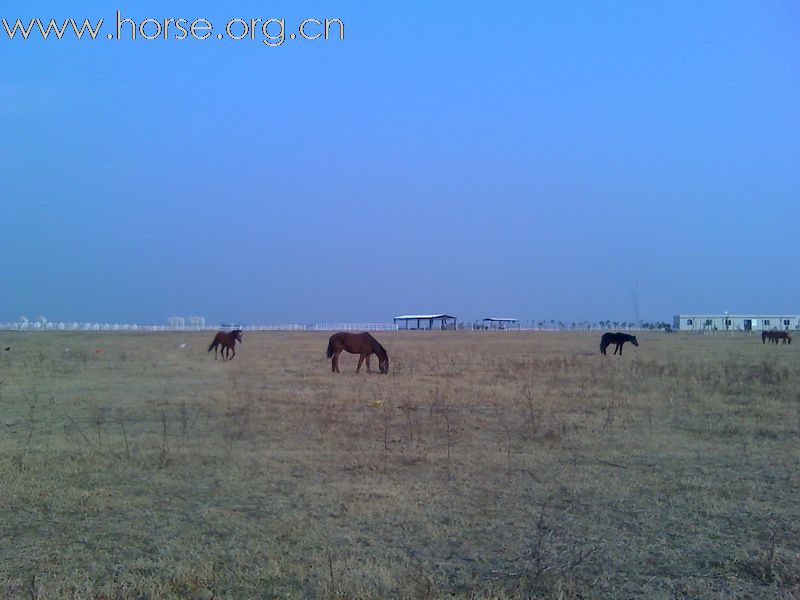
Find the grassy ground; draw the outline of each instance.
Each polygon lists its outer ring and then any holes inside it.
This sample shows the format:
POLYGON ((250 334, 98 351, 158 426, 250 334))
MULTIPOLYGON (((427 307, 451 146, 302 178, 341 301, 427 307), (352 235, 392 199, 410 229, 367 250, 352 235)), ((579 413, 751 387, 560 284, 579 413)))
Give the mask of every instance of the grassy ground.
POLYGON ((190 334, 1 334, 0 392, 0 598, 120 597, 125 598, 637 598, 800 598, 800 346, 765 346, 754 336, 640 334, 640 348, 626 346, 623 358, 598 354, 599 334, 406 332, 378 335, 391 356, 391 375, 353 375, 357 357, 342 355, 342 374, 334 376, 324 355, 328 335, 307 333, 247 333, 236 360, 224 364, 205 352, 211 336, 190 334))

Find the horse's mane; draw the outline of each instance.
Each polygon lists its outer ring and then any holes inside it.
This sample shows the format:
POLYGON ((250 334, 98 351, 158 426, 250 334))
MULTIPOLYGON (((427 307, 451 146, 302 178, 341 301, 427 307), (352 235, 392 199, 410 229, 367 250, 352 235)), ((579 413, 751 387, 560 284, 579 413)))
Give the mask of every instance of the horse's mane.
POLYGON ((365 332, 369 339, 371 344, 372 349, 374 353, 380 356, 386 356, 386 351, 382 345, 369 333, 365 332))

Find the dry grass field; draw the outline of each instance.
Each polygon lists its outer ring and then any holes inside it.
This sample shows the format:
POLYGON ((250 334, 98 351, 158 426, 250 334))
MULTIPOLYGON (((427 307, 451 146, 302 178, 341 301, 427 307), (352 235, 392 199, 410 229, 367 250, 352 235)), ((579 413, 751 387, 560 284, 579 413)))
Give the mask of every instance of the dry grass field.
POLYGON ((357 356, 342 354, 341 375, 333 375, 324 356, 327 333, 247 333, 236 360, 225 364, 207 353, 208 334, 77 334, 0 333, 0 385, 0 598, 722 598, 799 598, 800 589, 800 344, 774 347, 746 335, 639 334, 640 347, 625 346, 623 358, 598 354, 598 333, 412 332, 376 334, 392 357, 389 376, 353 374, 357 356))

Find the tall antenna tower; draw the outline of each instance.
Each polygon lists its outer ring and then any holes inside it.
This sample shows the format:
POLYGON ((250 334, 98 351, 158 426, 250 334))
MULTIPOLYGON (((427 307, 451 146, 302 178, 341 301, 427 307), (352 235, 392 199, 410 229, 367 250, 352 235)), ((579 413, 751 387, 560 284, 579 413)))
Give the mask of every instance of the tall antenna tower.
POLYGON ((636 281, 634 287, 632 291, 632 296, 633 306, 634 310, 635 322, 637 326, 641 326, 641 321, 639 308, 638 285, 638 281, 636 281))

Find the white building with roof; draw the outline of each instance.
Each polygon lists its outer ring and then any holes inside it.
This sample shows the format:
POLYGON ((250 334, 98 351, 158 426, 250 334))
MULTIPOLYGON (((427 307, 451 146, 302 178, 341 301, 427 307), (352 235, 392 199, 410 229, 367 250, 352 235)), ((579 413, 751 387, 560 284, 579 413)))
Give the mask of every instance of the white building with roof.
POLYGON ((418 330, 423 329, 433 330, 434 328, 441 329, 457 329, 457 317, 443 313, 437 313, 435 314, 416 314, 402 315, 395 317, 393 321, 395 326, 399 329, 414 329, 418 330), (440 324, 438 326, 434 325, 436 321, 440 324))
POLYGON ((800 330, 800 315, 774 313, 772 314, 752 313, 732 314, 734 313, 712 314, 690 314, 674 315, 673 328, 682 331, 758 331, 781 330, 800 330))
POLYGON ((483 326, 487 329, 519 329, 520 327, 518 319, 507 317, 488 317, 483 319, 483 326))

